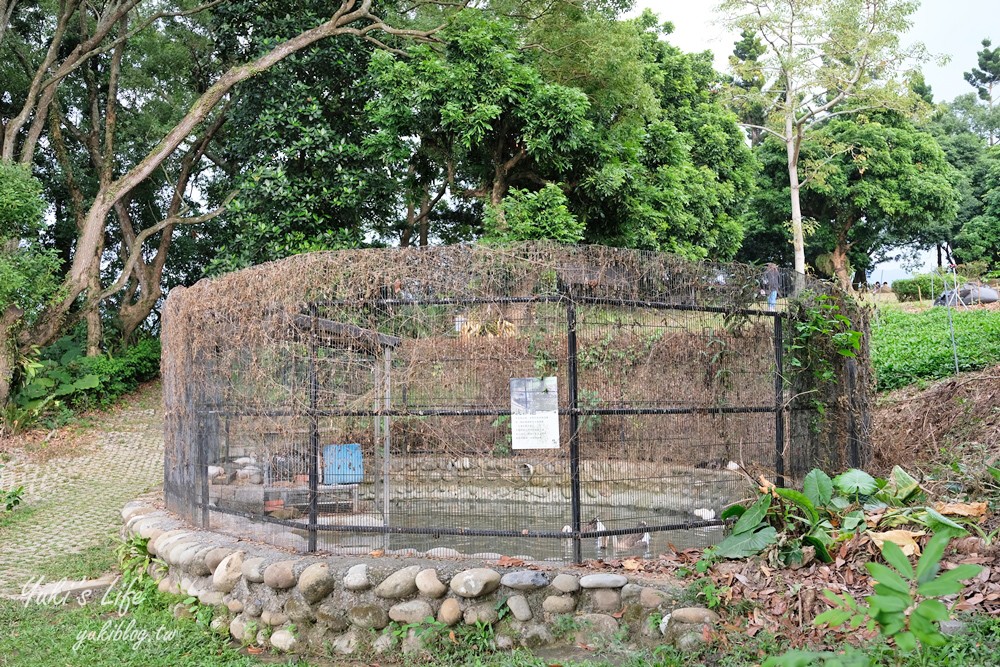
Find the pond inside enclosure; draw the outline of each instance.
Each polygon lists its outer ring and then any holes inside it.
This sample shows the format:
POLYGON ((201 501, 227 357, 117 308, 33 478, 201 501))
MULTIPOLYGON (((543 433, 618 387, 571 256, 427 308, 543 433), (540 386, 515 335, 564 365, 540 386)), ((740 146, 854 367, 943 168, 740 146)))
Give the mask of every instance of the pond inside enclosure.
MULTIPOLYGON (((439 248, 416 252, 343 252, 300 256, 173 292, 165 312, 164 394, 167 407, 165 493, 168 508, 205 528, 217 528, 299 551, 448 550, 566 560, 568 543, 574 560, 615 555, 613 535, 606 550, 597 550, 595 535, 569 541, 560 535, 577 520, 580 531, 633 531, 619 536, 619 544, 638 542, 649 527, 649 552, 709 545, 721 539, 721 528, 702 525, 745 494, 747 478, 728 469, 731 461, 779 483, 815 461, 843 458, 840 448, 862 453, 867 424, 851 406, 866 399, 864 375, 854 368, 851 384, 824 389, 832 395, 822 421, 798 396, 815 396, 807 377, 792 381, 784 357, 788 348, 786 314, 758 304, 759 269, 734 265, 722 269, 662 255, 596 247, 574 248, 528 245, 516 249, 439 248), (603 526, 586 527, 596 515, 603 526)), ((626 552, 643 554, 645 543, 626 552)))
MULTIPOLYGON (((466 556, 481 554, 496 554, 527 559, 569 562, 573 560, 572 541, 568 539, 493 535, 435 533, 363 533, 320 530, 317 536, 317 549, 321 552, 360 554, 381 550, 398 554, 408 550, 466 556)), ((643 534, 581 538, 582 559, 636 556, 654 556, 673 550, 708 547, 717 543, 724 537, 723 525, 699 526, 703 518, 680 512, 633 507, 588 505, 583 505, 583 530, 591 519, 598 516, 606 531, 636 528, 641 520, 650 526, 682 526, 694 523, 695 527, 648 533, 648 542, 642 541, 643 534)), ((447 526, 452 529, 479 531, 505 531, 560 532, 571 523, 570 508, 564 504, 497 501, 498 500, 420 502, 418 512, 407 512, 408 501, 393 501, 390 508, 397 530, 424 529, 428 526, 447 526)), ((220 517, 212 522, 213 526, 229 532, 252 533, 256 530, 267 531, 271 540, 293 547, 302 547, 308 535, 305 518, 301 520, 302 528, 280 527, 286 538, 276 538, 279 526, 263 524, 249 525, 237 517, 220 517)), ((332 514, 319 517, 320 525, 366 525, 373 528, 383 525, 381 519, 375 515, 332 514)))

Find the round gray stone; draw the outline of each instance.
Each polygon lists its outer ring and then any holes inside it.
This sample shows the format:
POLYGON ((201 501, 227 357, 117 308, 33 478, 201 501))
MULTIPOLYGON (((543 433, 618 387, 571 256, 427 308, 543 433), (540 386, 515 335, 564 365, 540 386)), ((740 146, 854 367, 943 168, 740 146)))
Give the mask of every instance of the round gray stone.
POLYGON ((592 595, 592 606, 595 611, 604 612, 618 612, 621 608, 621 597, 618 591, 614 589, 596 589, 592 595))
POLYGON ((292 622, 301 625, 314 621, 316 616, 311 607, 305 600, 298 597, 293 596, 286 601, 283 608, 284 612, 292 622))
POLYGON ((517 590, 523 590, 527 591, 539 589, 549 585, 549 581, 545 574, 541 572, 529 570, 523 570, 505 574, 500 581, 501 585, 517 590))
POLYGON ((297 561, 282 561, 269 565, 264 571, 263 583, 269 587, 277 590, 292 588, 296 583, 296 578, 293 568, 297 561))
POLYGON ((288 622, 288 616, 284 613, 282 611, 270 609, 264 609, 260 617, 262 623, 268 626, 275 627, 280 626, 288 622))
POLYGON ((609 615, 603 614, 584 614, 577 617, 577 621, 579 628, 576 633, 575 640, 577 644, 591 644, 604 640, 610 639, 619 630, 618 621, 609 615))
POLYGON ((514 595, 507 599, 507 605, 515 618, 519 621, 525 622, 531 620, 533 616, 531 609, 527 600, 523 595, 514 595))
POLYGON ((491 569, 485 568, 474 568, 457 574, 451 579, 450 587, 453 592, 462 597, 473 598, 491 593, 499 587, 501 577, 499 573, 491 569))
POLYGON ((462 616, 461 609, 457 600, 453 598, 447 598, 442 604, 438 612, 437 620, 449 626, 453 626, 461 620, 462 616))
POLYGON ((446 585, 439 580, 436 569, 431 568, 422 570, 418 573, 415 579, 416 586, 421 593, 426 596, 435 599, 444 596, 448 589, 446 585))
POLYGON ((431 605, 424 600, 416 599, 398 603, 390 608, 388 614, 390 619, 397 622, 406 624, 422 622, 428 618, 433 618, 434 614, 431 605))
POLYGON ((651 609, 656 608, 669 601, 669 596, 664 592, 654 588, 648 587, 643 587, 640 592, 639 597, 639 604, 645 608, 651 609))
POLYGON ((212 584, 214 589, 223 593, 227 593, 233 590, 241 577, 244 563, 243 559, 244 555, 243 551, 238 551, 225 557, 218 563, 212 576, 212 584))
POLYGON ((624 586, 621 592, 623 602, 632 602, 639 599, 643 587, 633 583, 629 583, 624 586))
POLYGON ((542 607, 544 612, 558 614, 572 613, 576 607, 576 599, 571 595, 561 595, 559 596, 549 596, 544 599, 542 607))
POLYGON ((492 624, 498 620, 498 614, 492 603, 481 603, 468 607, 464 612, 463 618, 466 625, 474 625, 478 623, 487 624, 492 624))
POLYGON ((376 587, 374 592, 376 596, 386 599, 400 599, 408 597, 417 591, 417 586, 415 582, 415 578, 422 568, 419 566, 409 566, 391 574, 376 587))
POLYGON ((572 593, 578 591, 580 588, 579 579, 575 576, 567 574, 558 574, 552 581, 551 586, 562 593, 572 593))
POLYGON ((328 564, 320 562, 310 565, 299 575, 297 589, 305 600, 310 603, 318 602, 332 591, 335 586, 335 576, 330 570, 328 564))
POLYGON ((581 577, 579 583, 582 588, 586 589, 609 588, 623 588, 628 582, 627 578, 623 575, 611 574, 592 574, 581 577))
POLYGON ((205 563, 212 573, 214 573, 221 562, 228 556, 233 553, 231 549, 224 547, 215 547, 208 552, 205 557, 205 563))
POLYGON ((255 583, 261 583, 264 581, 263 568, 265 563, 265 559, 261 557, 254 557, 244 561, 242 567, 242 575, 248 582, 255 583))
POLYGON ((673 610, 670 617, 671 623, 692 624, 714 624, 718 622, 719 616, 716 612, 700 607, 687 607, 673 610))
POLYGON ((298 643, 297 639, 289 630, 280 629, 271 634, 270 641, 271 646, 276 649, 283 652, 290 652, 294 651, 298 643))
POLYGON ((387 612, 380 606, 368 604, 368 605, 363 604, 351 608, 348 612, 348 616, 352 624, 362 628, 380 630, 386 627, 390 621, 387 612))
POLYGON ((358 564, 351 567, 348 571, 344 579, 344 585, 347 590, 355 592, 366 590, 371 586, 368 576, 368 564, 358 564))

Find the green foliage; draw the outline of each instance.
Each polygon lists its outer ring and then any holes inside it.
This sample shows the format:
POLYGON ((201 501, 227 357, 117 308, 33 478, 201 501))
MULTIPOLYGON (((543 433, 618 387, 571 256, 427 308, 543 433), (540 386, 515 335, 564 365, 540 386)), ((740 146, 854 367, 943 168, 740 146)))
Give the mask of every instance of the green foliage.
POLYGON ((979 565, 964 564, 939 574, 941 558, 953 534, 950 530, 937 533, 929 540, 915 568, 911 566, 908 558, 896 544, 887 540, 882 547, 882 555, 888 565, 869 563, 865 565, 875 582, 874 594, 866 598, 867 606, 859 604, 848 592, 840 596, 825 590, 826 597, 834 606, 814 619, 815 624, 836 628, 847 625, 854 630, 866 624, 870 629, 877 625, 883 636, 893 639, 897 647, 904 652, 912 652, 920 645, 927 647, 941 647, 947 642, 938 625, 951 617, 949 610, 938 598, 956 595, 965 588, 961 582, 976 576, 982 569, 979 565))
POLYGON ((919 524, 934 530, 964 531, 965 527, 921 504, 925 499, 918 482, 902 468, 894 466, 888 479, 878 479, 861 470, 850 469, 832 479, 820 469, 811 470, 803 480, 803 491, 769 486, 762 488, 758 499, 749 506, 733 505, 722 514, 723 519, 739 517, 727 538, 705 552, 706 558, 746 558, 776 547, 775 564, 792 565, 802 561, 805 547, 813 548, 817 558, 825 563, 833 561, 829 547, 867 529, 865 509, 882 509, 880 525, 895 526, 906 524, 919 524))
POLYGON ((450 665, 455 664, 468 664, 472 661, 481 659, 496 651, 495 635, 493 625, 479 620, 473 625, 462 625, 453 629, 446 624, 428 616, 424 621, 418 623, 394 624, 390 626, 392 634, 401 641, 411 636, 419 640, 424 650, 426 657, 430 659, 432 664, 450 665))
MULTIPOLYGON (((23 486, 9 490, 0 489, 0 513, 5 512, 11 512, 21 503, 24 490, 23 486)), ((4 466, 0 465, 1 470, 4 466)))
MULTIPOLYGON (((17 309, 29 323, 55 295, 58 284, 59 260, 53 251, 44 249, 37 238, 42 229, 45 203, 41 197, 42 185, 25 167, 0 161, 0 317, 10 309, 17 309)), ((9 332, 3 331, 6 340, 0 340, 0 345, 10 345, 9 332)))
POLYGON ((518 189, 511 189, 498 207, 487 206, 484 227, 484 240, 491 243, 507 243, 532 240, 553 240, 561 243, 572 244, 583 240, 585 227, 568 209, 567 200, 560 187, 554 184, 548 184, 536 192, 518 189))
MULTIPOLYGON (((892 286, 893 291, 900 302, 908 302, 923 299, 927 300, 935 298, 948 289, 954 289, 957 277, 946 271, 940 270, 935 272, 915 275, 910 278, 896 280, 892 286)), ((960 285, 969 280, 964 276, 958 275, 957 280, 960 285)))
MULTIPOLYGON (((908 313, 893 309, 884 309, 872 330, 872 359, 879 391, 896 389, 921 380, 933 380, 953 376, 955 368, 946 308, 934 308, 924 312, 908 313)), ((978 370, 1000 362, 1000 313, 993 311, 956 309, 952 313, 960 371, 978 370)))
MULTIPOLYGON (((811 384, 822 385, 836 381, 836 372, 834 361, 837 357, 855 358, 861 346, 862 333, 854 328, 850 319, 841 312, 840 306, 830 295, 817 295, 806 290, 790 303, 791 317, 791 335, 786 342, 786 360, 791 373, 808 374, 814 380, 811 384)), ((814 406, 822 415, 826 406, 814 399, 814 406)))

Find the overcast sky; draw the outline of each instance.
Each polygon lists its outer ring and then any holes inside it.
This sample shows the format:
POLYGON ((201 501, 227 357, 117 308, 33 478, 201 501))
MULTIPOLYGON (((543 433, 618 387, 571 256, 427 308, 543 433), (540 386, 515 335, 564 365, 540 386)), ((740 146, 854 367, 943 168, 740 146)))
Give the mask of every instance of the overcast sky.
MULTIPOLYGON (((1000 0, 923 0, 919 9, 912 17, 912 28, 904 39, 904 43, 923 42, 931 54, 950 56, 950 61, 942 66, 929 61, 921 67, 937 101, 948 101, 975 90, 963 79, 963 73, 977 65, 977 53, 984 38, 992 38, 994 48, 1000 43, 1000 0)), ((711 50, 715 57, 716 68, 724 72, 728 66, 727 60, 737 36, 718 25, 717 0, 636 0, 639 8, 649 7, 660 16, 661 21, 672 21, 676 31, 667 39, 684 51, 693 52, 711 50)), ((926 252, 913 260, 901 262, 886 262, 876 266, 869 280, 892 281, 909 275, 911 270, 928 271, 936 264, 936 253, 926 252)))
MULTIPOLYGON (((981 42, 983 38, 992 38, 995 47, 1000 41, 1000 0, 924 0, 912 18, 913 26, 906 38, 907 43, 922 41, 931 53, 951 56, 950 62, 942 67, 928 62, 922 68, 937 101, 950 101, 956 96, 975 91, 963 80, 963 73, 976 65, 976 51, 982 49, 981 42)), ((675 31, 669 38, 670 42, 686 51, 713 50, 717 68, 724 71, 736 36, 715 25, 717 0, 637 0, 638 7, 650 7, 660 18, 674 23, 675 31)))

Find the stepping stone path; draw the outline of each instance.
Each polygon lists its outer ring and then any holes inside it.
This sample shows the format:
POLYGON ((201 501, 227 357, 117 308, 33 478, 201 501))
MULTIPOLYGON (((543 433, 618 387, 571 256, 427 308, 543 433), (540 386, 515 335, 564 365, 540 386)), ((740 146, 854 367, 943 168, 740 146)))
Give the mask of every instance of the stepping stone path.
POLYGON ((30 463, 22 454, 17 454, 0 469, 0 488, 9 489, 24 486, 23 502, 14 512, 32 511, 31 515, 0 529, 0 595, 17 595, 28 582, 39 579, 39 567, 54 559, 102 543, 121 528, 121 508, 127 502, 145 494, 159 498, 163 477, 163 422, 158 386, 139 394, 135 404, 100 418, 103 431, 84 455, 54 458, 42 463, 30 463))

